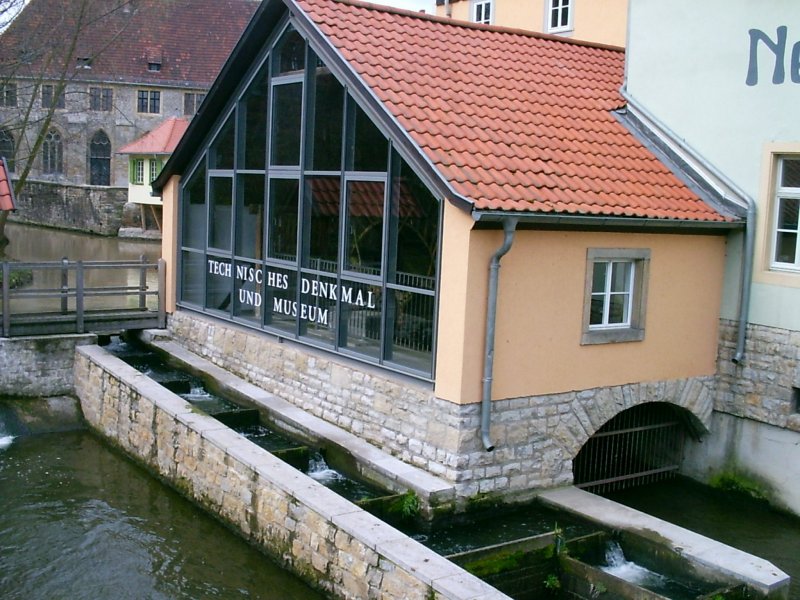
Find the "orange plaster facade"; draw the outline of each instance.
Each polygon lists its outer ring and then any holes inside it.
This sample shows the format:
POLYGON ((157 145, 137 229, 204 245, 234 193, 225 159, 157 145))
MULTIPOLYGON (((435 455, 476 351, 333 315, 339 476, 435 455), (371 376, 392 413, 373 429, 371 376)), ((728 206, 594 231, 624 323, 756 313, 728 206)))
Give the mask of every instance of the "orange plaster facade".
MULTIPOLYGON (((716 365, 718 325, 724 266, 725 238, 721 236, 662 234, 518 230, 512 248, 501 261, 492 400, 549 394, 641 382, 651 382, 714 375, 716 365), (645 336, 642 341, 581 346, 588 248, 616 248, 649 249, 651 253, 646 293, 645 336)), ((463 244, 464 232, 452 230, 469 226, 470 217, 449 206, 445 219, 435 395, 456 403, 480 402, 482 386, 489 258, 502 243, 502 231, 470 231, 468 243, 463 244)))
POLYGON ((167 276, 166 309, 167 313, 173 313, 176 308, 177 286, 177 275, 176 271, 178 247, 178 214, 180 182, 180 176, 172 176, 162 191, 162 200, 163 204, 162 215, 163 220, 162 229, 162 257, 166 263, 167 276))

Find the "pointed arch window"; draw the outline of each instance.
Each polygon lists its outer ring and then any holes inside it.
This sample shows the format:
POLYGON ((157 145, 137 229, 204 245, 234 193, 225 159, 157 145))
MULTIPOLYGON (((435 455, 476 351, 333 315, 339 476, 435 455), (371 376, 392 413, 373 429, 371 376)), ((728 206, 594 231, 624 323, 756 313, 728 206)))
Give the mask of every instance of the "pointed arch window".
POLYGON ((46 135, 42 147, 42 171, 46 174, 63 174, 63 143, 60 133, 56 130, 50 130, 46 135))
POLYGON ((101 130, 96 132, 91 141, 89 150, 90 158, 90 185, 110 186, 110 173, 111 145, 108 136, 101 130))
POLYGON ((11 132, 4 128, 0 128, 0 157, 4 157, 7 162, 8 168, 12 173, 15 169, 14 157, 15 153, 15 141, 11 132))

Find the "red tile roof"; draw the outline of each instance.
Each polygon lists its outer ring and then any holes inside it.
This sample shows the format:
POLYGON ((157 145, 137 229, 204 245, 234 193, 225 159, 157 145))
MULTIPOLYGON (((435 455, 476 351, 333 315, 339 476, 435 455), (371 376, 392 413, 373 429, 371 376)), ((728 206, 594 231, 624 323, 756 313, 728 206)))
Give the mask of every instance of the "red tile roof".
POLYGON ((70 69, 69 76, 85 80, 177 85, 191 87, 209 87, 260 3, 253 0, 143 0, 120 2, 104 0, 31 0, 23 11, 0 37, 0 69, 18 76, 54 75, 61 66, 71 42, 71 36, 76 30, 80 31, 72 61, 77 68, 79 59, 91 58, 91 68, 70 69), (76 25, 80 7, 87 12, 82 26, 76 25), (159 71, 148 71, 148 62, 161 62, 159 71))
POLYGON ((124 146, 119 149, 118 154, 171 154, 174 150, 187 128, 189 123, 187 119, 172 117, 164 121, 154 129, 147 133, 143 136, 124 146))
POLYGON ((5 158, 0 157, 0 210, 5 211, 15 210, 16 208, 12 182, 5 158))
POLYGON ((476 210, 512 211, 707 221, 729 220, 700 199, 615 118, 613 110, 625 105, 619 91, 623 81, 624 51, 527 32, 454 22, 430 16, 352 1, 328 0, 296 0, 299 5, 411 137, 456 193, 470 200, 476 210))

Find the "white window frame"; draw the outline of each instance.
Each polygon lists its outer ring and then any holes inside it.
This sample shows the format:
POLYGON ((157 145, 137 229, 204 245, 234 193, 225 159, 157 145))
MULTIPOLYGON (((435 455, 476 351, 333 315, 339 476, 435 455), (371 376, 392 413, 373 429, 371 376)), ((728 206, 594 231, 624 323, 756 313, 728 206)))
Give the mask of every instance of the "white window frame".
POLYGON ((136 185, 144 185, 145 181, 145 159, 134 159, 134 179, 133 183, 136 185))
POLYGON ((784 201, 800 203, 800 187, 791 187, 783 185, 783 169, 784 161, 789 160, 800 164, 800 156, 780 156, 777 161, 774 178, 775 184, 775 192, 773 196, 770 254, 770 268, 777 271, 800 272, 800 218, 794 229, 780 227, 780 214, 784 201), (795 254, 793 262, 777 261, 778 238, 779 234, 795 235, 795 254))
POLYGON ((582 345, 640 341, 644 339, 644 332, 647 281, 649 273, 650 249, 612 248, 588 248, 587 253, 587 265, 585 282, 582 345), (631 266, 626 289, 623 293, 627 295, 625 321, 620 323, 609 323, 608 314, 611 297, 620 293, 611 291, 609 272, 618 264, 627 264, 631 266), (591 324, 591 310, 592 298, 603 297, 603 318, 601 323, 591 324), (593 292, 594 268, 606 268, 605 289, 599 292, 593 292))
POLYGON ((471 20, 476 23, 485 24, 492 24, 494 17, 494 4, 493 0, 473 0, 471 7, 471 20), (489 19, 485 17, 487 7, 489 12, 489 19), (478 12, 480 9, 480 17, 479 19, 478 12))
POLYGON ((159 164, 160 160, 156 158, 150 158, 148 164, 148 182, 151 183, 156 179, 160 171, 159 164))
POLYGON ((569 32, 574 30, 574 18, 575 0, 547 0, 545 5, 546 9, 545 20, 545 32, 554 34, 569 32), (551 26, 552 18, 555 15, 559 24, 555 26, 551 26), (567 15, 566 24, 562 24, 563 18, 563 14, 566 9, 567 15))

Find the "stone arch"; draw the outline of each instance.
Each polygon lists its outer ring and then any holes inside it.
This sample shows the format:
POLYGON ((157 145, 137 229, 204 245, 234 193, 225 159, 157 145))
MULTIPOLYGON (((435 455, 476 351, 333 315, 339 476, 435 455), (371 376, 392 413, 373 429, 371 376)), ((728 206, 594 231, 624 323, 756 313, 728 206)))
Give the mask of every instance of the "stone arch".
POLYGON ((557 426, 552 430, 552 435, 561 447, 564 458, 571 462, 589 439, 606 423, 622 412, 632 407, 652 402, 664 402, 685 408, 688 426, 698 436, 707 433, 710 427, 714 398, 712 377, 661 382, 633 384, 588 390, 575 393, 571 405, 572 410, 561 413, 557 426))
POLYGON ((13 134, 8 129, 0 127, 0 157, 6 158, 8 168, 11 172, 15 171, 15 158, 16 143, 13 134))
POLYGON ((42 172, 46 174, 63 174, 64 170, 63 161, 64 151, 62 137, 60 133, 57 129, 51 129, 45 136, 41 149, 42 163, 42 172))

